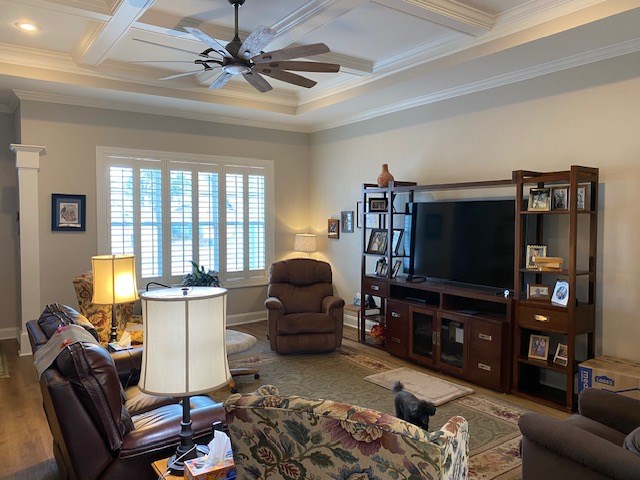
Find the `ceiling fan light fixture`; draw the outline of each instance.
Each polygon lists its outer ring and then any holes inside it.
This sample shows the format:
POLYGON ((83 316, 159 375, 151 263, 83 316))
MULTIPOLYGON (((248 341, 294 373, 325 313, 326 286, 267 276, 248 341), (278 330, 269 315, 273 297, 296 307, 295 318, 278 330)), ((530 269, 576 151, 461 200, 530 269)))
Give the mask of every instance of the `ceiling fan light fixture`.
POLYGON ((27 22, 16 22, 15 25, 18 28, 24 31, 30 32, 34 32, 39 30, 39 28, 34 24, 27 22))
POLYGON ((233 75, 240 74, 248 73, 252 70, 247 66, 239 64, 230 64, 222 67, 223 71, 233 75))

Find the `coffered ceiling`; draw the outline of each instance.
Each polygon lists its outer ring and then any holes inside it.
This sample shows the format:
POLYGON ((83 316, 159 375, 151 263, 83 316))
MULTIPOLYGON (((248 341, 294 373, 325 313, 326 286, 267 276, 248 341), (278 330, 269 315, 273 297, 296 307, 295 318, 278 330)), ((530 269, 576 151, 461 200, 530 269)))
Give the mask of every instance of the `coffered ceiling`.
POLYGON ((340 73, 302 73, 319 83, 310 90, 269 78, 274 90, 260 94, 239 75, 218 91, 207 88, 214 77, 209 72, 162 81, 162 77, 194 70, 195 55, 208 47, 182 29, 187 26, 199 27, 224 45, 233 38, 234 12, 227 0, 0 0, 0 110, 10 111, 19 98, 147 112, 300 131, 316 131, 447 98, 510 83, 618 55, 640 50, 640 1, 611 0, 247 0, 238 13, 242 40, 259 25, 271 26, 278 34, 265 50, 269 51, 289 46, 326 42, 332 52, 308 59, 341 64, 340 73), (29 33, 15 26, 19 21, 34 24, 38 30, 29 33))

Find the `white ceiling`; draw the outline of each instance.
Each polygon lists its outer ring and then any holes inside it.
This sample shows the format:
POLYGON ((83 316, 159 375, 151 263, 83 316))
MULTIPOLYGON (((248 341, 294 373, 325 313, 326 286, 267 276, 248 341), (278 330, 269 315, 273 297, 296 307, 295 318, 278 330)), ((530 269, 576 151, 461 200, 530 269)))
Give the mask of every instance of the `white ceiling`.
POLYGON ((18 98, 111 108, 301 131, 318 131, 410 107, 514 82, 610 57, 640 50, 640 1, 550 0, 247 0, 238 13, 241 39, 260 25, 270 26, 279 33, 265 50, 269 51, 296 44, 326 43, 332 52, 309 59, 341 64, 340 73, 301 74, 319 82, 310 90, 268 78, 274 90, 260 94, 239 75, 220 90, 206 88, 213 77, 207 73, 159 82, 160 77, 194 70, 195 55, 135 41, 139 39, 197 53, 208 48, 182 29, 186 26, 197 26, 224 44, 233 38, 233 7, 225 0, 0 0, 0 111, 11 111, 18 98), (35 23, 39 31, 29 33, 14 27, 20 21, 35 23), (165 61, 140 64, 129 63, 142 60, 165 61))

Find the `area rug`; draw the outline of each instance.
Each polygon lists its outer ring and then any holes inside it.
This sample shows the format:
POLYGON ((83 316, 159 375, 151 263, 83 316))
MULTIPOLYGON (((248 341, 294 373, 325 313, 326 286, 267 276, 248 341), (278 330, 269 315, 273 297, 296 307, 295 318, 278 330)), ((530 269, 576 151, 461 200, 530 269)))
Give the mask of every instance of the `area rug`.
POLYGON ((370 375, 364 378, 365 380, 391 390, 397 381, 401 382, 405 391, 412 393, 419 399, 428 401, 438 406, 450 401, 474 393, 473 389, 444 380, 406 367, 403 367, 370 375))
POLYGON ((8 363, 7 360, 6 355, 3 348, 1 344, 0 345, 0 378, 7 378, 10 376, 9 373, 8 363))
MULTIPOLYGON (((267 340, 261 338, 257 344, 243 353, 229 357, 230 367, 254 367, 259 369, 261 379, 257 380, 250 376, 236 377, 236 386, 241 393, 254 392, 260 385, 270 384, 277 386, 281 393, 287 395, 298 395, 310 398, 324 398, 369 408, 394 415, 394 398, 391 392, 386 392, 377 385, 364 380, 365 376, 390 370, 394 368, 381 361, 363 354, 345 345, 334 353, 318 355, 278 355, 270 351, 267 340)), ((445 424, 452 416, 461 415, 469 422, 470 433, 470 478, 481 480, 515 480, 520 478, 519 438, 520 434, 517 424, 519 417, 526 411, 505 401, 477 393, 473 393, 440 406, 430 423, 434 430, 445 424)), ((231 393, 227 387, 210 394, 216 401, 224 401, 231 393)))

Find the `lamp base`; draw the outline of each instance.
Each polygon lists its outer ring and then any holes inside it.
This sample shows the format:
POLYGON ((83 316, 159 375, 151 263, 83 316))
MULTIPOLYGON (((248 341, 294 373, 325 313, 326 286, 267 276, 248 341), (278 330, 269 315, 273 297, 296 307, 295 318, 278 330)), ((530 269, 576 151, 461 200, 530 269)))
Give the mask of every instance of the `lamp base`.
POLYGON ((183 477, 185 468, 184 461, 189 459, 203 457, 209 453, 209 448, 205 445, 196 445, 196 455, 193 454, 185 456, 189 458, 183 458, 176 460, 177 453, 170 457, 167 463, 168 468, 172 474, 177 475, 183 477))

